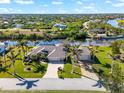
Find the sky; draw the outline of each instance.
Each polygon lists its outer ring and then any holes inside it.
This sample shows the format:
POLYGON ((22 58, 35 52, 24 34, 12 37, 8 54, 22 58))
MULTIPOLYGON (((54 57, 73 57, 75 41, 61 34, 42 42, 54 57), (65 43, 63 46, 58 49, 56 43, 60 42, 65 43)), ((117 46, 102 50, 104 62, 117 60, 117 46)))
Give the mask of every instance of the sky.
POLYGON ((0 0, 0 14, 6 14, 10 13, 10 14, 14 13, 27 14, 83 14, 87 13, 85 14, 98 13, 124 13, 124 0, 0 0))

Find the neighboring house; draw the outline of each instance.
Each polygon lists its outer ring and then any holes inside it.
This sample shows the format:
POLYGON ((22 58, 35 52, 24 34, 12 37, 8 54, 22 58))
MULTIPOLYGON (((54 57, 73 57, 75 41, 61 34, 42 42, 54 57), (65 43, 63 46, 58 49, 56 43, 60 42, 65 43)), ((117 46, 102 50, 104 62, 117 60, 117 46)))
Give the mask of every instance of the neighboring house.
POLYGON ((28 24, 32 24, 32 25, 36 23, 37 22, 33 22, 30 21, 26 23, 28 24))
POLYGON ((5 24, 6 24, 10 23, 7 21, 2 22, 5 24))
POLYGON ((83 46, 79 47, 80 52, 79 57, 80 62, 81 61, 86 60, 90 61, 91 59, 91 54, 90 50, 86 47, 81 47, 83 46))
POLYGON ((63 24, 57 23, 53 26, 59 28, 59 30, 64 30, 67 26, 63 24))
POLYGON ((99 34, 105 34, 106 31, 103 29, 98 29, 94 28, 96 29, 91 29, 90 32, 95 32, 96 33, 97 32, 99 34))
POLYGON ((32 49, 31 53, 29 54, 31 55, 35 55, 39 53, 46 53, 47 51, 48 54, 47 59, 48 57, 48 61, 52 62, 50 61, 56 61, 54 62, 58 61, 56 62, 60 61, 64 61, 66 57, 66 52, 64 51, 64 47, 60 45, 59 46, 49 45, 43 45, 41 46, 40 46, 36 48, 32 49))
POLYGON ((21 28, 25 25, 22 24, 15 24, 15 28, 21 28))
POLYGON ((0 45, 0 54, 1 54, 6 51, 6 47, 4 45, 0 45))

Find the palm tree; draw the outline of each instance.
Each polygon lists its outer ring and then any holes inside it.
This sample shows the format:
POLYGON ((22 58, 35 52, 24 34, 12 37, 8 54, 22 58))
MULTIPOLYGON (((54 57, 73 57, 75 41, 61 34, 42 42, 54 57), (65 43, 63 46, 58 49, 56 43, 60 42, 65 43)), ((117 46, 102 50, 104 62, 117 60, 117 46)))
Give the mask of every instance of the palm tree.
POLYGON ((16 60, 20 60, 21 59, 17 58, 20 54, 19 50, 17 54, 14 54, 14 53, 13 49, 11 52, 10 50, 10 55, 7 55, 7 58, 10 60, 6 60, 10 62, 11 62, 9 66, 10 67, 14 68, 13 69, 13 75, 16 75, 16 70, 14 65, 16 61, 16 60))
POLYGON ((80 53, 79 48, 79 44, 77 47, 76 45, 74 46, 69 47, 68 54, 67 56, 71 58, 70 59, 72 63, 72 69, 71 73, 75 73, 74 72, 75 63, 78 63, 79 59, 79 51, 80 53), (76 58, 75 59, 75 57, 76 57, 76 58))
POLYGON ((0 58, 0 68, 1 68, 4 66, 2 65, 3 61, 1 60, 1 56, 0 58))
POLYGON ((113 62, 117 59, 116 56, 115 56, 110 53, 107 54, 111 57, 109 58, 112 59, 111 69, 110 73, 114 72, 111 70, 113 70, 113 66, 115 62, 113 62))
POLYGON ((95 57, 95 54, 99 52, 98 48, 100 47, 98 46, 91 46, 93 47, 88 47, 90 48, 93 61, 94 61, 95 57))
POLYGON ((104 79, 104 84, 106 85, 107 89, 107 91, 108 89, 110 93, 124 93, 124 84, 123 75, 124 75, 121 68, 119 64, 114 62, 113 65, 112 69, 112 73, 108 73, 110 74, 105 78, 104 79))
POLYGON ((23 56, 24 58, 28 50, 27 41, 20 41, 19 44, 19 48, 20 46, 23 54, 23 56))

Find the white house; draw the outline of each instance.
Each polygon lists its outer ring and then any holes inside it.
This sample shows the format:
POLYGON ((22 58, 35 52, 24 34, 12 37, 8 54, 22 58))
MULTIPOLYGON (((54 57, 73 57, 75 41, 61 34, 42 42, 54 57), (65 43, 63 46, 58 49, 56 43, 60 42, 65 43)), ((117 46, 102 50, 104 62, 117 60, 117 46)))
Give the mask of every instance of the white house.
POLYGON ((6 48, 5 45, 0 45, 0 54, 2 54, 5 50, 6 52, 6 48))
POLYGON ((57 23, 53 26, 59 28, 60 30, 64 30, 67 26, 63 24, 59 23, 57 23))

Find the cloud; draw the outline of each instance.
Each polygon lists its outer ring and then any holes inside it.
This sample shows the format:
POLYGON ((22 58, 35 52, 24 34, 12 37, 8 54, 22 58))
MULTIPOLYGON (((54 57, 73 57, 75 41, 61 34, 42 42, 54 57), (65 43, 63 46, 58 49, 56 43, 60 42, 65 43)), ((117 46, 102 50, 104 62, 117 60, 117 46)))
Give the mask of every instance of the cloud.
POLYGON ((113 3, 109 0, 107 0, 106 3, 113 3))
POLYGON ((64 3, 61 1, 52 1, 52 4, 56 5, 60 5, 64 3))
POLYGON ((10 0, 0 0, 0 4, 9 4, 10 2, 10 0))
POLYGON ((84 6, 85 9, 96 9, 92 6, 84 6))
POLYGON ((11 13, 21 13, 23 11, 21 9, 17 9, 9 8, 2 8, 4 7, 0 8, 0 14, 4 14, 11 13))
POLYGON ((76 8, 77 9, 74 9, 76 13, 80 13, 84 12, 80 9, 76 8))
POLYGON ((33 4, 35 2, 32 0, 15 0, 16 3, 21 4, 33 4))
POLYGON ((118 0, 123 3, 124 3, 124 0, 118 0))
POLYGON ((77 4, 82 5, 83 3, 81 1, 77 1, 77 4))
POLYGON ((0 13, 9 13, 10 12, 9 9, 5 8, 0 8, 0 13))
POLYGON ((123 7, 124 5, 124 3, 115 3, 117 4, 112 4, 112 6, 117 7, 123 7))
POLYGON ((110 0, 106 0, 106 3, 110 4, 114 7, 123 7, 124 5, 124 0, 120 0, 114 1, 110 0))
POLYGON ((97 6, 93 3, 89 3, 88 5, 84 5, 73 10, 77 13, 98 13, 100 11, 95 7, 97 6))

